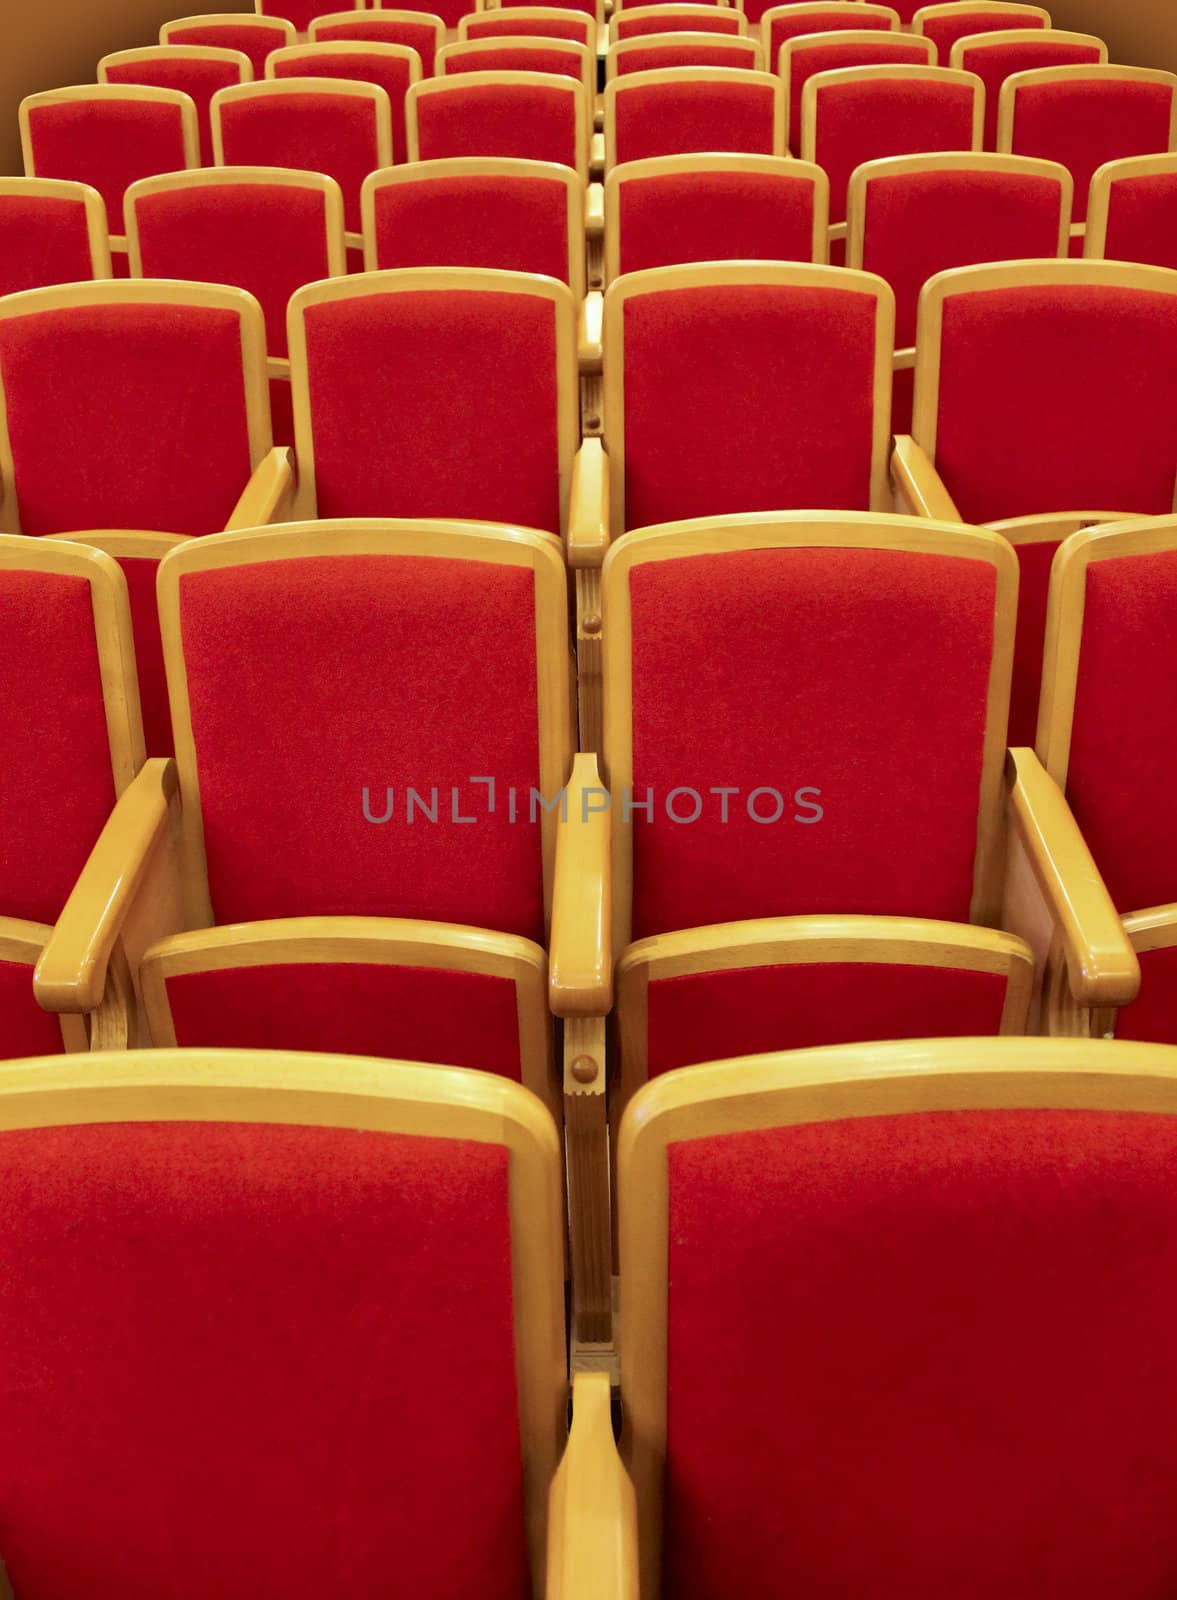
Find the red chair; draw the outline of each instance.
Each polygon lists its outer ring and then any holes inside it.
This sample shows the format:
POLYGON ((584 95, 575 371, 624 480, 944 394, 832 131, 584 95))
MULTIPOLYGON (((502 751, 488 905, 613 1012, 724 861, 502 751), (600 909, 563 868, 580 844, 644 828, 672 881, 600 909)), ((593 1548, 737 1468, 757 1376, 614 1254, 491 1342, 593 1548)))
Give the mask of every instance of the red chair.
POLYGON ((788 109, 788 149, 795 154, 801 150, 803 97, 806 83, 813 75, 852 67, 913 65, 929 67, 935 64, 935 51, 930 41, 909 35, 894 34, 877 29, 847 30, 829 34, 804 35, 785 39, 778 52, 778 66, 788 109))
POLYGON ((896 31, 900 27, 898 14, 893 8, 883 5, 858 3, 848 4, 846 0, 822 0, 818 3, 800 3, 796 0, 787 0, 765 11, 759 24, 766 64, 770 71, 778 70, 781 45, 786 41, 803 35, 839 31, 896 31))
POLYGON ((596 93, 597 73, 597 57, 595 48, 568 40, 508 36, 470 40, 445 46, 438 54, 436 68, 438 76, 466 73, 507 72, 551 73, 578 80, 591 102, 596 93))
MULTIPOLYGON (((554 4, 562 8, 585 14, 593 19, 598 30, 604 27, 604 0, 554 0, 554 4)), ((507 0, 507 4, 495 9, 508 9, 512 7, 513 0, 507 0)))
POLYGON ((609 25, 609 44, 644 35, 683 31, 706 32, 743 37, 750 31, 743 11, 711 4, 654 3, 628 6, 612 15, 609 25))
POLYGON ((330 13, 317 18, 311 25, 309 36, 312 43, 331 43, 345 41, 360 43, 386 43, 406 46, 416 50, 421 59, 423 77, 432 77, 437 53, 446 41, 446 24, 440 16, 414 10, 381 8, 370 12, 357 13, 343 12, 330 13))
POLYGON ((188 95, 196 105, 199 127, 201 165, 213 164, 210 111, 211 97, 221 88, 252 81, 253 71, 249 58, 242 52, 206 46, 159 46, 122 51, 104 57, 98 64, 99 83, 124 84, 141 84, 177 90, 188 95))
POLYGON ((1107 64, 1108 46, 1095 36, 1052 29, 1021 28, 962 38, 952 47, 949 63, 952 67, 976 73, 984 81, 986 91, 985 149, 996 149, 1000 97, 1005 80, 1013 74, 1049 66, 1107 64))
POLYGON ((270 51, 297 43, 297 33, 294 24, 282 18, 260 16, 250 13, 220 13, 181 18, 164 24, 160 30, 160 45, 209 46, 234 50, 245 54, 251 62, 254 79, 260 81, 265 77, 265 65, 270 51))
POLYGON ((88 185, 60 180, 0 177, 0 295, 61 283, 113 276, 105 204, 99 192, 88 185))
POLYGON ((780 156, 785 154, 785 98, 780 80, 770 73, 728 68, 679 68, 670 77, 658 72, 633 73, 607 83, 604 94, 606 167, 655 156, 701 152, 747 153, 780 156))
POLYGON ((641 35, 611 44, 606 57, 606 81, 635 72, 656 72, 689 67, 709 67, 763 71, 763 56, 759 41, 753 38, 718 34, 711 32, 673 32, 666 35, 641 35))
POLYGON ((940 64, 949 65, 952 48, 959 39, 988 32, 1015 29, 1051 28, 1050 12, 1033 4, 1011 3, 1007 0, 950 0, 950 3, 926 4, 916 12, 913 21, 913 31, 931 39, 936 46, 940 64))
POLYGON ((591 136, 590 101, 581 83, 552 74, 536 72, 473 72, 426 80, 412 87, 407 102, 409 161, 466 156, 507 157, 561 163, 587 179, 591 136))
POLYGON ((422 71, 420 58, 415 50, 404 45, 340 41, 295 46, 272 54, 267 65, 267 79, 282 80, 292 77, 346 79, 379 85, 389 96, 392 140, 391 162, 399 164, 407 160, 405 102, 410 85, 420 80, 422 71))
POLYGON ((1114 162, 1098 169, 1091 180, 1085 255, 1092 259, 1113 258, 1177 268, 1177 156, 1158 155, 1114 162))
MULTIPOLYGON (((333 4, 335 0, 255 0, 257 12, 261 15, 283 17, 291 21, 300 33, 306 34, 323 11, 322 7, 327 4, 333 4)), ((355 9, 362 12, 366 0, 355 0, 355 9)))
POLYGON ((1110 161, 1143 155, 1171 153, 1177 146, 1177 74, 1130 67, 1104 66, 1100 67, 1053 67, 1018 73, 1007 78, 1001 92, 997 143, 1000 150, 1058 161, 1071 171, 1075 187, 1075 233, 1082 237, 1087 217, 1089 184, 1096 170, 1110 161))
POLYGON ((565 7, 546 5, 519 5, 500 10, 470 13, 462 18, 458 26, 458 41, 522 36, 527 37, 560 38, 595 48, 596 31, 593 19, 585 13, 577 12, 565 7))

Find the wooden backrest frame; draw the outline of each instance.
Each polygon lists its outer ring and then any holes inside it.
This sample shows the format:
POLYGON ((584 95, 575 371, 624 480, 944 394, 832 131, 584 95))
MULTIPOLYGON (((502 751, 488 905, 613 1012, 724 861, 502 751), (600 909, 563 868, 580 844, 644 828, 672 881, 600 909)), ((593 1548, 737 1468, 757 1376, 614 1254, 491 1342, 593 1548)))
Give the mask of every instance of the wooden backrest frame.
POLYGON ((1177 149, 1177 74, 1156 69, 1116 65, 1077 64, 1029 69, 1009 75, 1003 82, 999 101, 997 147, 1000 152, 1012 152, 1016 131, 1017 95, 1021 90, 1054 83, 1103 82, 1122 82, 1165 85, 1170 89, 1170 116, 1168 138, 1168 153, 1177 149))
MULTIPOLYGON (((778 17, 804 18, 813 14, 820 25, 820 15, 834 9, 842 12, 848 0, 806 0, 802 3, 787 2, 772 6, 765 11, 758 25, 765 57, 771 71, 772 25, 778 17)), ((822 33, 846 31, 856 33, 865 31, 883 33, 901 31, 900 14, 890 6, 858 0, 854 8, 874 16, 886 14, 891 18, 888 29, 826 29, 819 26, 809 31, 822 33)))
POLYGON ((591 99, 583 84, 557 74, 515 71, 488 71, 463 73, 424 79, 410 88, 406 101, 407 138, 409 161, 420 161, 418 106, 422 99, 438 94, 456 94, 465 89, 489 86, 538 86, 566 93, 571 97, 574 121, 574 170, 587 181, 588 175, 592 118, 591 99))
POLYGON ((1100 62, 1081 65, 1106 65, 1108 60, 1108 45, 1095 35, 1066 30, 1025 28, 1019 29, 999 30, 963 36, 952 46, 949 64, 952 68, 972 70, 964 67, 964 55, 970 51, 1007 47, 1012 44, 1053 43, 1063 45, 1099 46, 1100 62))
MULTIPOLYGON (((195 27, 207 28, 228 27, 248 27, 259 28, 264 25, 283 32, 287 45, 297 43, 298 33, 293 24, 283 18, 265 15, 255 12, 196 14, 164 22, 160 29, 159 44, 170 45, 172 34, 195 27)), ((186 41, 178 41, 185 49, 190 47, 186 41)))
POLYGON ((361 33, 350 39, 328 40, 318 37, 322 31, 332 26, 372 23, 389 20, 421 26, 432 25, 435 37, 434 56, 446 43, 446 28, 443 20, 430 12, 378 7, 370 10, 338 11, 324 14, 314 19, 308 32, 308 43, 347 43, 356 45, 383 42, 374 37, 368 42, 361 33))
POLYGON ((392 160, 391 102, 386 90, 381 86, 359 80, 309 76, 261 80, 220 90, 212 97, 211 112, 214 157, 216 166, 231 165, 225 161, 222 119, 224 105, 286 95, 317 95, 367 100, 374 110, 375 168, 390 165, 392 160))
MULTIPOLYGON (((549 51, 566 51, 570 61, 574 59, 579 67, 579 80, 590 99, 595 95, 597 75, 597 55, 595 49, 568 39, 508 35, 453 42, 443 46, 436 56, 435 77, 469 74, 447 74, 448 63, 453 60, 465 60, 507 49, 520 52, 523 56, 542 54, 549 51)), ((509 70, 529 70, 524 67, 509 70)))
POLYGON ((81 204, 84 210, 93 279, 98 280, 111 278, 113 274, 106 204, 100 192, 89 185, 69 180, 11 176, 0 176, 0 204, 5 197, 18 198, 22 197, 66 200, 81 204))
MULTIPOLYGON (((691 30, 681 29, 677 31, 714 31, 721 36, 736 37, 749 37, 751 33, 744 12, 714 4, 699 4, 686 0, 668 0, 663 4, 640 4, 624 7, 611 17, 608 27, 608 43, 611 47, 621 39, 617 24, 622 17, 632 19, 636 17, 641 21, 658 19, 660 15, 688 21, 702 21, 708 14, 733 15, 738 25, 735 30, 691 30)), ((628 35, 625 37, 640 37, 645 35, 628 35)))
MULTIPOLYGON (((890 32, 883 30, 857 30, 847 29, 819 34, 802 35, 783 41, 778 50, 777 71, 782 83, 787 117, 792 97, 793 60, 796 55, 819 46, 829 46, 842 43, 876 47, 883 41, 909 48, 915 46, 923 47, 927 55, 926 67, 935 66, 936 52, 932 42, 911 34, 890 32)), ((876 70, 892 71, 909 63, 885 63, 872 63, 876 70)), ((843 67, 823 70, 822 77, 829 72, 849 70, 843 67)))
MULTIPOLYGON (((109 83, 108 70, 113 65, 133 65, 138 62, 163 64, 170 60, 219 62, 237 67, 241 83, 254 81, 253 68, 249 57, 240 51, 221 47, 189 44, 177 45, 156 45, 111 52, 101 58, 97 69, 99 83, 109 83)), ((119 86, 124 86, 120 79, 119 86)))
MULTIPOLYGON (((570 19, 582 19, 585 25, 584 43, 595 55, 597 32, 595 21, 588 14, 570 7, 538 5, 520 5, 490 9, 480 8, 462 17, 458 23, 457 42, 470 42, 470 26, 491 17, 524 13, 523 22, 561 22, 570 19)), ((475 38, 558 37, 544 34, 529 35, 524 25, 516 31, 494 34, 476 34, 475 38)))
MULTIPOLYGON (((690 31, 679 30, 660 34, 642 34, 611 42, 606 55, 606 82, 628 74, 620 73, 618 64, 626 55, 645 49, 664 50, 668 52, 685 46, 719 50, 735 57, 740 54, 751 55, 750 64, 745 67, 735 66, 733 70, 764 70, 763 51, 760 43, 753 35, 745 34, 732 35, 700 30, 690 31)), ((651 67, 642 70, 660 72, 681 68, 651 67)))
POLYGON ((1087 259, 1105 259, 1108 227, 1114 187, 1118 182, 1153 176, 1173 176, 1177 182, 1177 154, 1155 154, 1148 156, 1126 158, 1107 163, 1097 169, 1091 179, 1088 201, 1088 215, 1084 254, 1087 259))
POLYGON ((802 131, 801 155, 803 160, 814 162, 816 152, 818 96, 823 90, 868 82, 953 84, 971 89, 973 96, 971 133, 973 153, 982 150, 985 92, 983 81, 974 74, 941 67, 910 64, 875 65, 834 69, 813 74, 807 78, 802 93, 801 127, 802 131))
MULTIPOLYGON (((758 85, 771 91, 773 106, 771 156, 787 157, 787 99, 784 87, 773 73, 741 68, 688 67, 673 69, 673 84, 678 85, 694 82, 729 84, 746 87, 758 85)), ((607 170, 616 165, 616 104, 618 95, 668 83, 667 69, 630 73, 606 83, 603 99, 604 109, 605 164, 607 170)), ((763 154, 767 152, 749 152, 749 154, 763 154)))
POLYGON ((1011 18, 1033 13, 1041 17, 1045 29, 1052 29, 1051 13, 1043 7, 1028 3, 1024 4, 1019 0, 946 0, 923 6, 913 15, 911 30, 922 37, 926 34, 925 22, 946 18, 960 17, 967 11, 979 12, 985 15, 1008 14, 1011 18))

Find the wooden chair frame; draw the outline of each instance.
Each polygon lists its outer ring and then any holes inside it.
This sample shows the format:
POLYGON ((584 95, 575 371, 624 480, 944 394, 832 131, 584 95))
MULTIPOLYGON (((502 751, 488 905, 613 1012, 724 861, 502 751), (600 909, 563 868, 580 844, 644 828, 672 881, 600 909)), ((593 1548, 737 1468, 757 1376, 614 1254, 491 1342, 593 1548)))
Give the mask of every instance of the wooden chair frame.
MULTIPOLYGON (((802 35, 783 41, 778 51, 777 69, 782 85, 787 140, 791 131, 789 121, 792 98, 793 63, 796 56, 819 45, 840 44, 858 44, 876 49, 881 41, 889 41, 904 48, 922 44, 927 50, 927 67, 935 66, 936 52, 931 42, 905 33, 892 33, 882 30, 847 30, 821 35, 802 35)), ((911 67, 911 63, 874 63, 871 68, 886 75, 894 73, 901 66, 911 67)), ((829 77, 832 73, 849 70, 862 71, 862 67, 852 69, 842 68, 827 69, 815 76, 829 77)), ((802 89, 802 108, 806 91, 802 89)), ((802 131, 804 127, 804 113, 802 109, 802 131)))
MULTIPOLYGON (((946 4, 939 0, 939 3, 925 5, 915 12, 910 29, 916 34, 926 36, 926 23, 942 18, 961 18, 967 10, 987 15, 1009 14, 1012 28, 1018 26, 1012 19, 1034 13, 1043 19, 1043 27, 1048 30, 1052 29, 1051 13, 1043 7, 1017 0, 947 0, 946 4)), ((966 37, 978 37, 971 34, 966 37)))
POLYGON ((1105 42, 1094 35, 1066 30, 1029 28, 1023 29, 997 30, 985 33, 966 35, 955 43, 951 52, 949 66, 963 70, 972 70, 964 67, 963 58, 969 52, 988 48, 1007 47, 1012 44, 1030 44, 1047 42, 1057 44, 1100 47, 1101 57, 1099 63, 1086 63, 1080 65, 1107 65, 1108 48, 1105 42))
POLYGON ((553 87, 569 95, 574 109, 574 170, 586 181, 589 174, 592 112, 591 101, 582 84, 556 74, 507 71, 465 73, 422 80, 410 88, 406 101, 406 114, 409 161, 421 161, 418 116, 418 107, 422 99, 439 94, 454 94, 464 89, 494 85, 504 88, 542 84, 546 88, 553 87))
MULTIPOLYGON (((788 154, 786 143, 787 101, 784 86, 772 73, 743 68, 690 67, 674 69, 674 85, 694 82, 746 85, 757 85, 771 90, 773 104, 771 156, 782 157, 788 154)), ((604 156, 606 171, 618 164, 616 155, 617 133, 617 98, 619 94, 668 83, 664 70, 630 73, 606 83, 604 94, 604 156)))
MULTIPOLYGON (((570 61, 575 60, 579 67, 579 79, 591 104, 596 92, 597 58, 594 48, 564 39, 508 35, 505 40, 501 37, 469 39, 445 45, 438 53, 434 75, 440 78, 449 75, 447 71, 450 61, 470 59, 508 49, 524 55, 539 55, 552 51, 566 51, 570 61)), ((519 68, 504 71, 529 70, 519 68)))
MULTIPOLYGON (((748 37, 751 33, 743 10, 713 4, 691 3, 691 0, 665 0, 665 3, 630 5, 618 11, 611 17, 608 27, 608 44, 611 46, 625 38, 646 36, 642 34, 622 34, 620 28, 623 21, 663 21, 667 18, 674 19, 679 25, 678 31, 711 31, 735 37, 748 37), (708 24, 711 17, 730 18, 736 23, 735 29, 711 29, 708 24)), ((672 31, 676 30, 652 29, 651 32, 672 31)))
MULTIPOLYGON (((255 12, 196 14, 167 21, 160 27, 159 43, 166 46, 172 44, 172 34, 195 27, 214 29, 220 27, 258 27, 262 25, 283 31, 286 45, 292 45, 298 42, 298 33, 293 24, 283 18, 265 15, 255 12)), ((186 48, 190 48, 187 42, 176 40, 186 48)))
POLYGON ((110 279, 113 275, 106 205, 100 192, 89 185, 69 180, 28 177, 0 177, 0 205, 6 197, 17 198, 23 197, 68 200, 82 205, 84 209, 93 280, 110 279))
POLYGON ((158 44, 108 53, 99 60, 97 70, 99 83, 109 83, 108 70, 111 66, 155 62, 164 63, 170 59, 185 59, 196 61, 222 62, 237 66, 243 83, 254 81, 252 64, 244 52, 215 46, 182 44, 172 45, 158 44))
MULTIPOLYGON (((583 5, 571 5, 567 8, 593 17, 599 34, 605 28, 605 0, 595 0, 591 14, 583 5)), ((513 8, 515 0, 508 0, 505 5, 502 0, 475 0, 475 11, 480 14, 486 12, 513 8)), ((528 0, 521 0, 521 3, 526 4, 528 0)))
POLYGON ((288 82, 290 77, 279 77, 274 64, 302 61, 327 61, 333 56, 353 55, 370 53, 377 59, 405 61, 408 65, 410 84, 421 80, 422 64, 419 52, 409 46, 375 41, 347 40, 302 43, 271 52, 267 60, 266 81, 288 82))
POLYGON ((585 12, 580 12, 566 6, 521 5, 496 8, 493 12, 487 9, 479 9, 464 16, 458 24, 457 42, 470 42, 474 38, 552 37, 562 39, 565 35, 549 35, 529 30, 527 23, 563 23, 580 18, 584 23, 582 43, 596 55, 597 29, 593 19, 585 12), (521 25, 516 29, 484 34, 476 31, 479 24, 490 18, 515 15, 521 13, 521 25))
MULTIPOLYGON (((268 4, 279 4, 281 0, 255 0, 255 10, 258 15, 264 17, 269 17, 270 13, 265 9, 268 4)), ((353 0, 355 12, 363 15, 366 5, 366 0, 353 0)), ((317 17, 311 21, 318 21, 317 17)), ((274 14, 280 16, 280 12, 274 14)))
MULTIPOLYGON (((611 43, 606 55, 606 81, 637 74, 625 74, 618 69, 625 56, 643 50, 672 50, 694 47, 725 52, 733 57, 733 70, 765 71, 761 44, 754 36, 746 34, 729 35, 703 31, 673 31, 665 34, 640 34, 611 43), (749 62, 742 66, 735 58, 741 55, 751 56, 749 62)), ((654 67, 642 70, 660 72, 670 69, 654 67)))
MULTIPOLYGON (((764 55, 770 70, 779 63, 780 53, 777 49, 777 63, 771 62, 773 24, 777 18, 806 18, 811 15, 820 24, 821 17, 835 8, 841 12, 848 0, 801 0, 785 0, 785 3, 772 6, 763 15, 759 24, 764 55)), ((891 19, 888 29, 866 30, 860 29, 828 30, 818 26, 810 32, 846 31, 856 33, 865 31, 884 32, 899 32, 901 25, 899 14, 892 7, 881 4, 864 4, 864 0, 855 0, 855 9, 874 16, 888 15, 891 19)))
MULTIPOLYGON (((371 23, 378 26, 381 21, 403 22, 421 26, 433 25, 434 37, 434 60, 446 41, 446 28, 442 19, 429 12, 377 7, 370 10, 338 11, 323 14, 314 20, 308 33, 308 42, 318 44, 341 42, 360 44, 384 42, 373 37, 370 41, 365 38, 365 24, 371 23), (342 25, 359 28, 357 32, 345 40, 329 40, 319 37, 325 30, 342 25)), ((422 77, 426 76, 422 62, 422 77)))
POLYGON ((1150 176, 1177 175, 1177 154, 1157 154, 1149 156, 1128 158, 1104 164, 1093 175, 1089 191, 1088 214, 1084 253, 1086 259, 1117 259, 1106 257, 1107 238, 1114 187, 1121 180, 1127 181, 1150 176))

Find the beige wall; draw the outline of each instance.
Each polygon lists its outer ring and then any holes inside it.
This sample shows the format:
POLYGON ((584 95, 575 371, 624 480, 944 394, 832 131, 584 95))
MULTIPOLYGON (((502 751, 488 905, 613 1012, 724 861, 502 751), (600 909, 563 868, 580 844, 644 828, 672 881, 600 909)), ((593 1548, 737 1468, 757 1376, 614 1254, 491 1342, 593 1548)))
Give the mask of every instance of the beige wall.
MULTIPOLYGON (((111 50, 155 43, 161 23, 175 16, 206 10, 237 8, 227 4, 189 4, 184 0, 0 0, 3 17, 3 44, 0 48, 0 173, 20 173, 21 165, 16 109, 23 95, 48 88, 95 81, 96 60, 111 50)), ((243 0, 240 9, 253 8, 243 0)))
POLYGON ((1162 67, 1177 72, 1177 0, 1040 0, 1051 12, 1056 26, 1096 34, 1107 41, 1112 63, 1162 67))

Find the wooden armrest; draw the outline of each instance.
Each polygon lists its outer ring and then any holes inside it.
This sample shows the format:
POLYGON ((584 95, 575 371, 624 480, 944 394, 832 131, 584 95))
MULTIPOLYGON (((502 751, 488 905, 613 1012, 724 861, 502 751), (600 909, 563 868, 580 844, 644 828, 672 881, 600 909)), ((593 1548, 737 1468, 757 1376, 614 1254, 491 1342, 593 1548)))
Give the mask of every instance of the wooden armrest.
POLYGON ((590 182, 586 190, 585 227, 586 237, 590 239, 602 237, 604 232, 605 216, 604 185, 598 182, 590 182))
POLYGON ((604 134, 600 132, 594 132, 591 139, 590 150, 590 175, 597 178, 604 173, 606 155, 604 134))
POLYGON ((610 863, 611 829, 610 795, 600 782, 595 754, 583 753, 576 756, 558 826, 550 942, 549 995, 552 1012, 561 1017, 603 1017, 611 1010, 613 993, 611 878, 610 863))
POLYGON ((608 462, 600 437, 587 437, 579 447, 573 462, 566 543, 567 562, 571 568, 601 567, 609 544, 609 495, 608 462))
POLYGON ((577 1373, 573 1386, 573 1417, 568 1443, 550 1490, 547 1600, 638 1600, 638 1547, 635 1491, 621 1460, 613 1435, 609 1380, 606 1372, 577 1373))
POLYGON ((590 291, 582 302, 578 332, 579 362, 582 371, 600 372, 602 363, 603 294, 599 291, 590 291))
POLYGON ((1137 997, 1141 979, 1139 964, 1119 916, 1063 794, 1030 748, 1011 750, 1007 755, 1008 822, 1025 852, 1035 880, 1053 920, 1067 968, 1069 986, 1077 1004, 1090 1008, 1123 1006, 1137 997))
POLYGON ((963 520, 948 491, 922 447, 909 435, 896 436, 891 466, 892 485, 898 496, 903 498, 913 515, 944 522, 959 522, 963 520))
POLYGON ((87 1014, 96 1009, 106 988, 108 966, 127 915, 167 826, 170 805, 177 791, 177 771, 172 758, 149 758, 116 804, 86 862, 35 968, 34 992, 40 1006, 49 1012, 87 1014))
POLYGON ((254 471, 223 530, 229 532, 247 528, 264 527, 281 520, 288 515, 296 486, 292 452, 286 447, 275 447, 269 451, 254 471))

